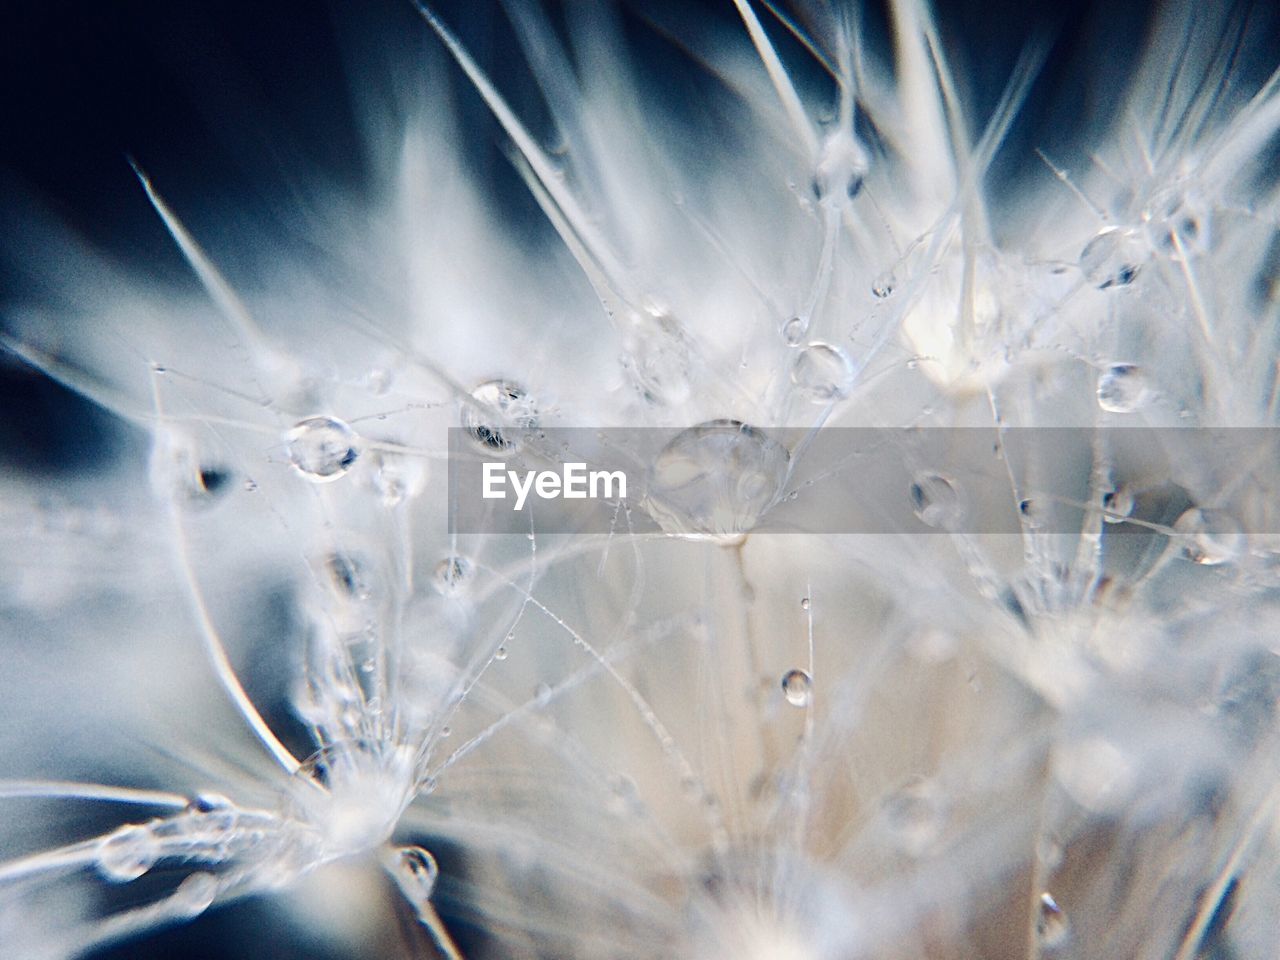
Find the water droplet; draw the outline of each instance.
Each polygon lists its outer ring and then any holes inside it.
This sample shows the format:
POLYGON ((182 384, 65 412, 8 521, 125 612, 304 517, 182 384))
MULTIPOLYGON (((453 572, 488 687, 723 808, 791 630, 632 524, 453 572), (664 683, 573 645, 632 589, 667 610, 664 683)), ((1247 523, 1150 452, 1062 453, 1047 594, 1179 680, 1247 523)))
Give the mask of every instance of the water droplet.
POLYGON ((807 319, 799 316, 792 316, 785 321, 782 326, 782 334, 785 341, 788 345, 797 346, 803 341, 808 331, 809 323, 807 319))
POLYGON ((886 797, 884 808, 887 824, 896 845, 910 856, 921 856, 937 839, 941 830, 943 815, 941 800, 935 787, 927 780, 918 777, 886 797))
POLYGON ((369 460, 373 469, 371 483, 383 507, 394 508, 406 500, 416 497, 424 489, 427 471, 425 460, 384 450, 374 451, 369 460))
POLYGON ((1050 949, 1061 945, 1066 939, 1069 932, 1069 924, 1067 915, 1048 892, 1041 893, 1036 926, 1037 936, 1042 947, 1050 949))
POLYGON ((1179 249, 1189 257, 1205 252, 1209 241, 1208 218, 1200 203, 1175 186, 1160 192, 1154 196, 1143 212, 1143 219, 1146 224, 1150 243, 1155 250, 1175 258, 1179 255, 1179 249))
POLYGON ((199 793, 190 800, 187 806, 188 812, 206 814, 234 809, 234 804, 229 798, 219 793, 206 791, 199 793))
POLYGON ((643 311, 630 314, 623 338, 623 364, 636 388, 649 403, 661 406, 674 406, 684 403, 690 397, 690 349, 682 327, 676 319, 660 307, 653 306, 643 311))
POLYGON ((252 479, 246 479, 243 483, 243 489, 247 492, 255 492, 258 488, 257 482, 252 479))
POLYGON ((1120 363, 1109 366, 1099 377, 1097 388, 1097 398, 1099 406, 1105 411, 1116 413, 1131 413, 1150 400, 1150 391, 1145 377, 1140 368, 1132 364, 1120 363))
POLYGON ((212 874, 205 872, 197 872, 189 875, 181 882, 169 901, 170 906, 175 914, 187 918, 193 918, 205 912, 215 901, 218 891, 218 882, 212 874))
POLYGON ((1247 538, 1239 522, 1230 513, 1213 509, 1193 508, 1184 512, 1174 524, 1174 530, 1183 536, 1182 550, 1185 557, 1195 563, 1206 566, 1220 565, 1235 560, 1244 550, 1247 545, 1247 538))
POLYGON ((201 452, 194 438, 175 430, 164 429, 156 431, 150 458, 150 477, 154 491, 166 499, 173 499, 185 508, 199 509, 210 507, 230 489, 234 475, 230 470, 215 464, 201 452))
POLYGON ((1133 282, 1140 268, 1142 251, 1132 232, 1112 226, 1105 228, 1086 244, 1080 255, 1079 264, 1087 279, 1099 289, 1126 286, 1133 282))
POLYGON ((724 543, 735 542, 752 529, 779 495, 788 473, 789 451, 758 429, 734 420, 714 420, 682 431, 663 448, 649 470, 645 506, 665 532, 686 537, 709 537, 724 543))
POLYGON ((159 852, 156 838, 146 825, 124 825, 99 841, 96 851, 97 870, 106 878, 116 882, 126 882, 134 880, 148 872, 155 864, 159 852))
POLYGON ((800 605, 802 610, 808 611, 811 605, 811 601, 809 597, 805 597, 801 599, 800 605))
POLYGON ((506 646, 500 646, 495 650, 494 656, 496 660, 503 661, 507 659, 508 653, 506 646))
POLYGON ((462 425, 475 443, 487 452, 502 452, 518 449, 528 432, 536 428, 538 423, 535 403, 524 387, 511 381, 497 379, 483 382, 472 391, 471 396, 475 403, 463 404, 461 416, 462 425))
POLYGON ((379 368, 373 368, 367 374, 365 380, 369 392, 374 396, 385 396, 389 391, 394 379, 394 374, 390 370, 379 368))
POLYGON ((1129 487, 1122 485, 1114 489, 1106 492, 1102 499, 1102 506, 1106 512, 1103 517, 1104 521, 1108 523, 1120 523, 1132 515, 1135 504, 1134 494, 1129 487))
POLYGON ((857 195, 861 190, 868 167, 867 155, 850 130, 842 127, 828 134, 820 148, 811 187, 815 198, 824 205, 838 207, 857 195))
POLYGON ((1024 528, 1035 530, 1042 528, 1049 519, 1051 506, 1036 499, 1027 498, 1020 501, 1018 507, 1019 515, 1024 528))
POLYGON ((781 682, 781 688, 788 703, 797 707, 808 707, 811 698, 812 680, 808 673, 799 669, 792 669, 783 675, 781 682))
POLYGON ((952 530, 957 527, 963 514, 963 507, 959 494, 951 480, 937 473, 925 472, 917 475, 909 487, 908 494, 914 513, 925 524, 933 528, 952 530))
POLYGON ((409 902, 420 909, 429 902, 439 877, 438 865, 433 855, 424 848, 417 846, 404 846, 393 852, 396 858, 395 875, 398 886, 409 902))
POLYGON ((319 416, 300 420, 285 436, 291 462, 298 473, 312 482, 321 483, 333 481, 347 473, 358 457, 355 433, 344 421, 329 416, 319 416))
POLYGON ((1097 814, 1106 814, 1122 809, 1129 799, 1134 781, 1134 774, 1128 757, 1112 743, 1099 737, 1089 737, 1063 743, 1057 747, 1053 765, 1054 776, 1069 796, 1082 807, 1097 814))
POLYGON ((821 342, 812 342, 797 355, 791 368, 790 377, 799 394, 813 403, 824 404, 839 400, 848 395, 854 380, 854 368, 851 360, 842 348, 821 342))
POLYGON ((896 287, 896 277, 892 270, 885 272, 873 280, 871 287, 871 291, 874 297, 881 300, 886 299, 891 296, 896 287))
POLYGON ((366 571, 362 562, 353 556, 343 553, 333 553, 328 556, 325 565, 334 589, 343 598, 359 600, 367 599, 371 592, 366 571))
POLYGON ((472 576, 473 570, 471 562, 465 557, 458 555, 454 555, 442 559, 437 565, 434 572, 434 585, 438 592, 445 595, 451 594, 462 588, 472 576))

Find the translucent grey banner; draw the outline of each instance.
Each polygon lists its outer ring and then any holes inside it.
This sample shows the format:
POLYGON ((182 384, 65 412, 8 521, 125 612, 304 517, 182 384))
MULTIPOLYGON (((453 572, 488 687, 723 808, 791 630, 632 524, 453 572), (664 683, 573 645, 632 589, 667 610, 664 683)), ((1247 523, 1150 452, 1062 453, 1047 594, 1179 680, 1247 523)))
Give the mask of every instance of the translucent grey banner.
POLYGON ((450 532, 487 534, 661 532, 700 537, 732 538, 748 532, 828 534, 989 534, 1172 531, 1234 536, 1280 533, 1280 431, 1268 428, 885 428, 765 429, 721 419, 684 429, 630 428, 458 428, 450 431, 448 468, 450 532))

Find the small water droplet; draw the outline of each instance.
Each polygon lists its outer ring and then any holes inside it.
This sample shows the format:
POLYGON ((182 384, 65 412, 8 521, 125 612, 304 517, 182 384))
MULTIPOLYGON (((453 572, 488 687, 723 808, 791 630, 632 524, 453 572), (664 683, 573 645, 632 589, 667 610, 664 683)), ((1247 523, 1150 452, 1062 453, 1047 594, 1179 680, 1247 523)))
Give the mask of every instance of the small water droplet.
POLYGON ((317 483, 331 482, 346 474, 358 457, 355 433, 344 421, 329 416, 319 416, 300 420, 285 436, 291 462, 297 472, 307 479, 317 483))
POLYGON ((812 682, 810 675, 802 669, 792 669, 783 675, 781 682, 781 688, 788 703, 797 707, 808 707, 811 698, 812 682))
POLYGON ((374 396, 385 396, 389 391, 394 379, 394 374, 390 370, 379 368, 374 368, 367 373, 365 382, 370 393, 374 396))
POLYGON ((1106 512, 1103 517, 1104 521, 1108 523, 1120 523, 1131 516, 1135 505, 1135 500, 1133 492, 1129 487, 1122 485, 1105 493, 1102 499, 1102 506, 1106 512))
POLYGON ((96 861, 99 872, 107 879, 117 882, 128 882, 141 877, 153 867, 158 857, 158 845, 155 837, 146 825, 124 825, 98 842, 96 853, 96 861))
POLYGON ((325 565, 333 587, 340 597, 357 600, 367 599, 371 593, 367 575, 362 562, 352 555, 334 552, 328 556, 325 565))
POLYGON ((812 342, 797 355, 790 371, 790 377, 799 394, 813 403, 824 404, 834 402, 847 396, 854 383, 854 370, 853 363, 843 349, 823 342, 812 342))
POLYGON ((1247 545, 1247 538, 1239 522, 1228 512, 1213 509, 1193 508, 1184 512, 1174 524, 1174 530, 1183 536, 1182 550, 1185 557, 1195 563, 1206 566, 1220 565, 1234 560, 1239 557, 1247 545))
POLYGON ((258 488, 257 482, 251 479, 246 479, 243 483, 243 489, 247 492, 255 492, 258 488))
POLYGON ((496 660, 503 661, 507 659, 508 653, 506 646, 500 646, 495 650, 494 656, 496 660))
POLYGON ((434 586, 439 593, 446 595, 452 594, 463 587, 471 578, 473 571, 472 563, 465 557, 458 555, 454 555, 442 559, 436 566, 434 573, 434 586))
POLYGON ((784 321, 782 328, 782 335, 784 340, 788 345, 797 346, 803 341, 808 331, 809 323, 807 319, 799 316, 792 316, 784 321))
POLYGON ((891 296, 896 287, 896 277, 893 271, 891 270, 880 275, 872 281, 871 290, 874 297, 881 300, 886 299, 891 296))
POLYGON ((959 494, 951 480, 938 473, 924 472, 917 475, 909 487, 908 492, 913 511, 922 522, 933 528, 953 530, 957 527, 963 514, 963 507, 959 494))
POLYGON ((811 185, 814 197, 825 206, 839 207, 860 192, 869 166, 866 153, 849 129, 842 127, 828 134, 820 148, 811 185))
POLYGON ((1065 941, 1069 932, 1069 922, 1065 912, 1048 892, 1041 893, 1036 928, 1037 936, 1042 947, 1049 949, 1059 946, 1065 941))
POLYGON ((723 543, 734 543, 752 529, 778 496, 788 475, 789 451, 760 430, 735 420, 715 420, 681 431, 661 450, 649 470, 645 506, 666 533, 695 538, 711 538, 723 543))
POLYGON ((1052 508, 1050 503, 1031 498, 1025 498, 1018 503, 1018 510, 1021 521, 1025 529, 1038 530, 1045 526, 1050 518, 1052 508))
POLYGON ((186 918, 193 918, 202 914, 214 903, 218 892, 218 882, 212 874, 205 872, 197 872, 189 875, 181 882, 169 901, 170 906, 176 915, 186 918))
POLYGON ((404 846, 395 851, 397 884, 411 904, 420 908, 428 903, 434 891, 439 875, 438 865, 433 855, 424 848, 417 846, 404 846))
POLYGON ((1132 232, 1112 226, 1105 228, 1086 244, 1080 255, 1079 264, 1087 279, 1099 289, 1126 286, 1133 282, 1140 269, 1142 250, 1132 232))
POLYGON ((1156 251, 1176 259, 1180 249, 1188 258, 1207 251, 1209 243, 1208 218, 1200 203, 1177 187, 1172 187, 1156 194, 1143 210, 1143 219, 1146 224, 1150 244, 1156 251))
POLYGON ((234 809, 234 805, 229 798, 221 794, 214 792, 205 791, 199 793, 190 800, 187 806, 188 812, 206 814, 234 809))
POLYGON ((544 682, 536 685, 534 692, 534 696, 536 703, 540 706, 544 707, 551 703, 553 692, 552 686, 544 682))
POLYGON ((166 499, 172 499, 185 508, 200 509, 211 507, 230 489, 234 475, 231 471, 211 461, 209 455, 201 451, 194 438, 176 430, 160 429, 155 433, 149 466, 152 485, 156 492, 166 499))
POLYGON ((372 469, 371 483, 383 506, 390 509, 420 494, 426 484, 426 464, 424 460, 388 451, 379 450, 374 452, 370 458, 372 469))
POLYGON ((470 394, 475 403, 464 403, 461 415, 462 425, 476 444, 487 452, 502 452, 514 450, 520 446, 528 432, 536 428, 538 423, 536 406, 526 389, 513 381, 495 379, 480 384, 470 394))
POLYGON ((809 597, 802 598, 800 603, 801 609, 806 611, 810 609, 811 601, 809 597))
POLYGON ((1097 398, 1099 406, 1105 411, 1116 413, 1130 413, 1142 406, 1150 399, 1150 391, 1145 377, 1140 368, 1135 365, 1127 363, 1112 364, 1099 377, 1097 388, 1097 398))

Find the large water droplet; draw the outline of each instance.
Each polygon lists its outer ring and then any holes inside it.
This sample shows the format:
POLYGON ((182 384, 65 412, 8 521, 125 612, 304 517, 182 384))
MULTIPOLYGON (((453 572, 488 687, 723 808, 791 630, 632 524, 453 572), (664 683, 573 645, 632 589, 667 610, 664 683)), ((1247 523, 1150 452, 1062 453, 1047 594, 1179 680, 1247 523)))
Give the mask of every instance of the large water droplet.
POLYGON ((1106 227, 1087 243, 1080 254, 1079 265, 1086 278, 1099 289, 1129 285, 1134 280, 1140 268, 1142 251, 1132 232, 1115 227, 1106 227))
POLYGON ((867 155, 850 130, 842 127, 829 134, 824 140, 819 151, 812 183, 813 196, 823 205, 839 207, 859 193, 869 166, 867 155))
POLYGON ((823 342, 812 342, 797 355, 791 369, 790 376, 800 395, 813 403, 824 404, 834 402, 847 396, 854 383, 854 370, 853 363, 843 349, 823 342))
POLYGON ((159 852, 157 839, 146 825, 124 825, 98 842, 96 853, 96 862, 100 873, 108 879, 117 882, 126 882, 134 880, 148 872, 155 865, 159 852))
POLYGON ((168 903, 176 915, 186 918, 193 918, 205 912, 215 901, 218 890, 218 882, 212 874, 205 872, 197 872, 189 875, 181 882, 168 903))
POLYGON ((812 688, 812 681, 810 676, 806 671, 799 669, 792 669, 783 675, 781 682, 781 688, 787 702, 796 707, 806 707, 810 703, 812 688))
POLYGON ((1120 413, 1129 413, 1135 411, 1149 401, 1151 392, 1144 374, 1137 365, 1126 363, 1118 363, 1110 366, 1100 375, 1097 387, 1097 398, 1099 406, 1107 412, 1120 413))
POLYGON ((496 379, 482 383, 472 391, 471 396, 475 403, 464 404, 461 416, 462 424, 474 442, 487 452, 502 452, 517 449, 527 433, 537 426, 537 410, 532 398, 522 386, 511 381, 496 379))
POLYGON ((963 506, 959 494, 951 480, 944 476, 933 472, 919 473, 907 489, 914 513, 924 523, 932 528, 952 530, 957 527, 963 514, 963 506))
POLYGON ((291 462, 298 473, 312 482, 321 483, 333 481, 347 473, 358 457, 355 433, 344 421, 329 416, 319 416, 300 420, 285 436, 291 462))
POLYGON ((751 530, 779 495, 788 474, 789 452, 759 429, 734 420, 716 420, 692 427, 675 436, 657 456, 649 472, 645 507, 666 532, 689 537, 708 537, 732 543, 751 530))
POLYGON ((1042 948, 1051 949, 1064 944, 1069 932, 1069 922, 1065 912, 1047 891, 1040 895, 1036 926, 1037 937, 1042 948))
POLYGON ((427 850, 418 846, 404 846, 395 851, 396 860, 395 873, 397 884, 411 904, 418 908, 424 906, 429 902, 438 880, 439 868, 434 856, 427 850))
POLYGON ((1220 565, 1235 560, 1247 547, 1247 538, 1240 523, 1229 512, 1213 509, 1193 508, 1184 512, 1174 524, 1174 530, 1183 536, 1182 550, 1185 557, 1198 564, 1206 566, 1220 565))
POLYGON ((656 307, 630 314, 623 338, 624 353, 622 361, 636 388, 649 403, 662 406, 676 406, 686 401, 691 394, 689 345, 679 322, 662 308, 656 307))

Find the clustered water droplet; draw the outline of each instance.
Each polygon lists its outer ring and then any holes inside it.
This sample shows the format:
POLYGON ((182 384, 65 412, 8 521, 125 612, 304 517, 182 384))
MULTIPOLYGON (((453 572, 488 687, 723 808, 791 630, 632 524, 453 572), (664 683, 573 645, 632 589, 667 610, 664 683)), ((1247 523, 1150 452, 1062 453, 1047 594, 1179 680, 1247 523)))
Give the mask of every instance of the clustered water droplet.
POLYGON ((501 379, 494 379, 480 384, 471 393, 472 403, 465 403, 462 409, 462 424, 474 442, 488 452, 505 452, 518 449, 527 433, 538 426, 537 411, 533 399, 524 387, 512 381, 501 379))
POLYGON ((806 671, 799 669, 793 669, 786 672, 781 679, 781 688, 787 702, 796 707, 808 707, 811 698, 812 688, 812 679, 806 671))
POLYGON ((1143 406, 1149 401, 1151 392, 1145 376, 1138 366, 1128 363, 1117 363, 1108 367, 1099 377, 1096 394, 1099 406, 1105 411, 1115 413, 1131 413, 1143 406))
POLYGON ((797 354, 790 371, 791 380, 800 395, 813 403, 824 404, 837 401, 847 396, 853 385, 855 374, 853 363, 842 348, 823 342, 813 342, 797 354))
POLYGON ((291 463, 300 475, 315 483, 331 482, 346 474, 359 457, 355 432, 343 421, 333 416, 317 416, 301 420, 287 433, 285 438, 291 463))

